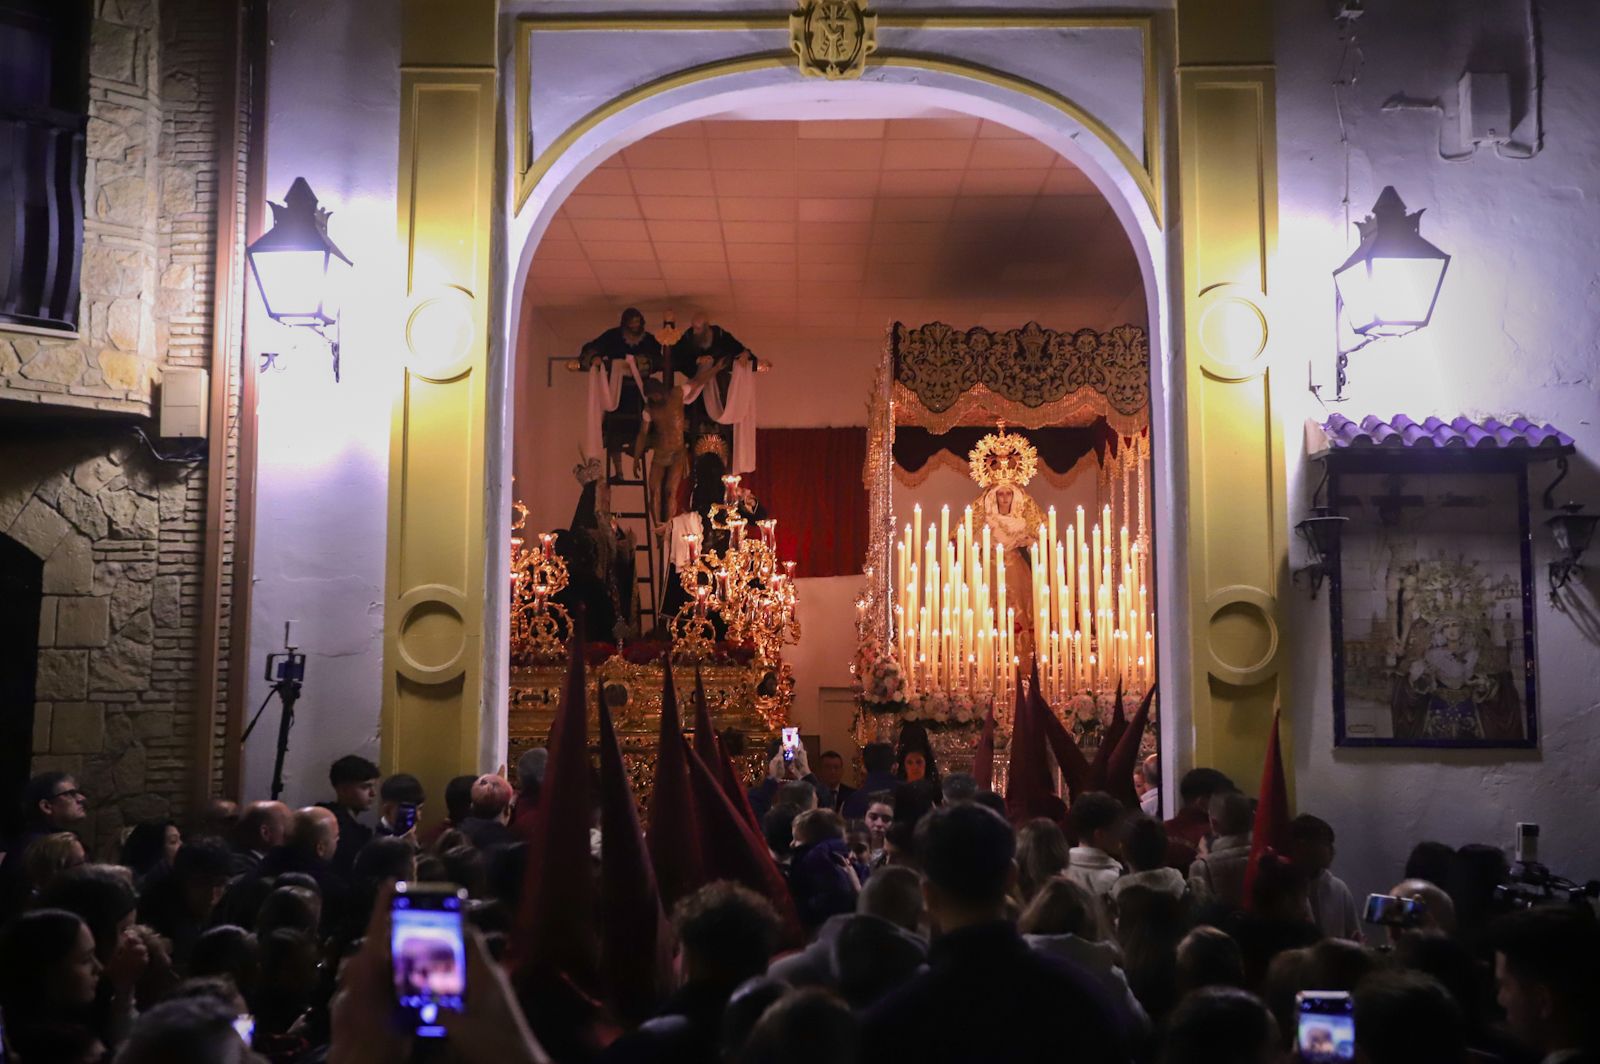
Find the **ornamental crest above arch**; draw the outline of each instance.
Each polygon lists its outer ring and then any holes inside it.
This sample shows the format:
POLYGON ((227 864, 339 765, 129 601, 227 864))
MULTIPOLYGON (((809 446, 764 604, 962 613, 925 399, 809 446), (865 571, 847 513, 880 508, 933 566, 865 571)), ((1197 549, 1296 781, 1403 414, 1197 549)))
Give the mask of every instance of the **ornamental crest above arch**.
POLYGON ((1120 325, 1102 333, 1094 330, 1054 331, 1031 322, 1016 330, 995 331, 977 327, 963 331, 936 322, 913 328, 897 322, 892 331, 892 368, 898 422, 923 425, 933 431, 1000 418, 1028 427, 1083 423, 1105 416, 1114 426, 1142 426, 1148 417, 1150 364, 1147 334, 1139 325, 1120 325))
POLYGON ((819 76, 831 80, 859 78, 865 69, 867 56, 876 50, 877 14, 867 8, 868 0, 797 0, 797 9, 789 18, 791 49, 798 57, 800 72, 806 76, 819 76))

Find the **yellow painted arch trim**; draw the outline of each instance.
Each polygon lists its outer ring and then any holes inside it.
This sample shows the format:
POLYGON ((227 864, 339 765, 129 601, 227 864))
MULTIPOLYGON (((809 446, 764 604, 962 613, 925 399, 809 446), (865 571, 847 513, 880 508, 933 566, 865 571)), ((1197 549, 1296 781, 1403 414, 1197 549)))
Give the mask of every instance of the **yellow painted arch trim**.
MULTIPOLYGON (((869 68, 882 66, 926 70, 963 77, 1027 95, 1073 118, 1105 143, 1134 180, 1159 227, 1163 223, 1155 179, 1150 169, 1103 123, 1066 96, 1031 81, 981 65, 915 53, 886 54, 879 52, 869 62, 869 68)), ((702 81, 759 70, 784 68, 792 64, 792 54, 786 51, 762 53, 711 62, 679 71, 643 84, 600 105, 564 131, 521 171, 513 210, 520 213, 536 184, 577 140, 605 120, 653 96, 702 81)), ((527 156, 529 71, 526 62, 519 62, 517 111, 518 118, 519 158, 527 156)))

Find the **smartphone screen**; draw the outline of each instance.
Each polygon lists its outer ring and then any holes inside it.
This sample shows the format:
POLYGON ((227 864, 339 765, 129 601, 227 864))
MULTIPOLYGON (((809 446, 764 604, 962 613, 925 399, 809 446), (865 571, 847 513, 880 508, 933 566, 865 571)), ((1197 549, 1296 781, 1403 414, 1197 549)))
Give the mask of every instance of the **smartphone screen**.
POLYGON ((1408 927, 1418 923, 1422 913, 1422 904, 1415 899, 1383 894, 1370 894, 1367 900, 1363 920, 1368 923, 1401 927, 1408 927))
POLYGON ((797 727, 784 727, 782 731, 782 755, 785 762, 793 760, 800 741, 797 727))
POLYGON ((466 964, 463 917, 466 892, 450 884, 406 883, 397 883, 391 910, 391 954, 399 1020, 406 1029, 423 1038, 444 1038, 445 1030, 439 1022, 442 1011, 463 1011, 466 988, 466 964))
POLYGON ((414 804, 408 803, 401 803, 398 808, 396 816, 396 823, 394 827, 395 834, 404 835, 415 827, 417 820, 418 807, 414 804))
POLYGON ((1296 1043, 1300 1060, 1310 1062, 1333 1062, 1352 1061, 1355 1056, 1355 1030, 1353 1012, 1353 1001, 1348 993, 1335 991, 1302 991, 1296 997, 1298 1020, 1296 1043))
POLYGON ((237 1015, 233 1022, 234 1029, 247 1047, 252 1047, 255 1022, 252 1014, 242 1013, 237 1015))

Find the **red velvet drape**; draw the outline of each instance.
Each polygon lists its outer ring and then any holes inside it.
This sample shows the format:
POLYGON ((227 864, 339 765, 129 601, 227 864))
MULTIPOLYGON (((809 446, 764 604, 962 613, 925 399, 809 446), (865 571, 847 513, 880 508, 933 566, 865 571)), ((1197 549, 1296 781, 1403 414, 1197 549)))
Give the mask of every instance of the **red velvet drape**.
POLYGON ((868 540, 868 497, 862 482, 866 445, 865 427, 840 428, 758 429, 756 469, 744 478, 773 518, 778 519, 777 534, 780 557, 795 560, 797 577, 819 577, 860 574, 868 540))

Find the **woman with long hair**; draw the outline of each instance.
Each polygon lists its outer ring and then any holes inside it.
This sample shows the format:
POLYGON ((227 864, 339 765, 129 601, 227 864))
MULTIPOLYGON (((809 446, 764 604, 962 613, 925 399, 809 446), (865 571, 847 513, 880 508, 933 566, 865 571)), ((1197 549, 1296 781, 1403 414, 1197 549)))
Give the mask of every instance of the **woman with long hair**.
POLYGON ((24 1061, 58 1059, 65 1033, 76 1033, 80 1040, 94 1040, 90 1020, 101 974, 101 966, 90 929, 78 916, 62 909, 37 909, 17 917, 0 932, 0 955, 8 959, 0 969, 0 1010, 5 1017, 7 1042, 24 1061))
POLYGON ((123 842, 120 863, 133 871, 137 883, 142 884, 152 875, 170 870, 174 859, 183 842, 180 830, 173 819, 143 821, 133 827, 123 842))

